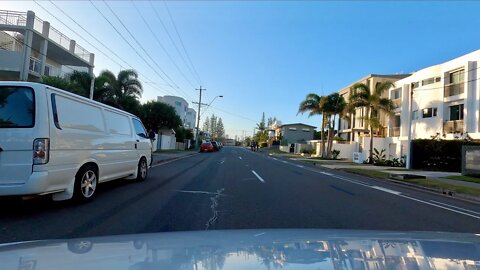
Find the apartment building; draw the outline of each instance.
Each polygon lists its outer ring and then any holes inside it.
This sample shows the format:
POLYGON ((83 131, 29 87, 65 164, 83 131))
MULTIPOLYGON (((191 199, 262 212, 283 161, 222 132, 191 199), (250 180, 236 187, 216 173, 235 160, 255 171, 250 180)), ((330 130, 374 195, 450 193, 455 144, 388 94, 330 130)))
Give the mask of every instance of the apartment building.
MULTIPOLYGON (((443 63, 424 68, 409 75, 381 75, 370 75, 359 81, 366 82, 372 87, 380 80, 392 80, 396 85, 383 95, 390 98, 397 106, 393 116, 381 115, 382 128, 374 134, 374 148, 386 150, 388 157, 400 157, 408 153, 409 133, 412 139, 425 139, 438 138, 450 140, 457 139, 480 139, 480 75, 478 71, 480 60, 480 49, 473 52, 443 63)), ((364 153, 364 157, 368 156, 369 142, 369 133, 361 119, 363 109, 357 109, 354 115, 350 121, 342 120, 339 124, 339 135, 351 143, 351 151, 364 153)), ((348 93, 351 85, 339 91, 348 100, 348 93)))
POLYGON ((49 22, 38 18, 33 11, 23 12, 0 10, 0 80, 9 80, 38 81, 43 75, 52 76, 61 76, 74 70, 85 71, 93 74, 94 62, 94 54, 89 52, 82 47, 74 40, 69 38, 58 30, 51 26, 49 22))
POLYGON ((180 118, 184 127, 194 129, 196 126, 196 111, 193 109, 189 108, 189 104, 184 98, 176 96, 171 96, 167 95, 162 97, 160 96, 156 98, 160 102, 166 103, 174 108, 177 114, 180 118))
MULTIPOLYGON (((366 111, 364 108, 358 108, 351 116, 349 122, 345 119, 339 119, 338 128, 338 135, 347 141, 358 141, 358 138, 364 136, 369 136, 369 130, 364 118, 366 111)), ((369 74, 369 75, 343 88, 339 92, 339 94, 344 97, 347 102, 349 102, 350 89, 354 84, 361 83, 368 85, 370 89, 374 89, 376 84, 382 82, 388 81, 395 82, 410 75, 406 74, 396 75, 398 74, 389 75, 369 74)), ((379 137, 384 137, 386 134, 386 128, 388 119, 383 115, 381 115, 381 122, 384 127, 374 132, 374 136, 379 137)), ((388 97, 388 93, 384 92, 384 97, 388 97)))
POLYGON ((197 116, 196 111, 192 108, 188 108, 187 111, 186 116, 186 120, 185 127, 188 128, 195 129, 196 127, 197 116))

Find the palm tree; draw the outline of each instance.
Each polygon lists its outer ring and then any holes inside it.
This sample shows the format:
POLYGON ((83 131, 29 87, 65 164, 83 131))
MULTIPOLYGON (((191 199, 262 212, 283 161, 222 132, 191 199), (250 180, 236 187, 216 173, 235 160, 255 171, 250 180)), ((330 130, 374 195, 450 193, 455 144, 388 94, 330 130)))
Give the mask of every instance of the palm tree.
POLYGON ((369 127, 370 142, 369 163, 373 163, 373 131, 381 127, 380 118, 380 113, 384 113, 388 115, 392 114, 396 107, 394 103, 389 98, 382 98, 382 94, 389 89, 394 86, 394 82, 386 81, 384 82, 379 82, 375 85, 375 89, 370 89, 370 87, 363 83, 357 83, 353 85, 350 91, 350 101, 349 105, 351 108, 366 108, 365 117, 363 118, 369 127))
POLYGON ((327 101, 327 97, 323 96, 319 96, 315 93, 311 93, 306 96, 305 100, 300 103, 297 115, 300 113, 304 113, 308 111, 309 113, 308 117, 316 115, 322 115, 321 134, 321 156, 325 158, 325 136, 324 132, 326 124, 328 121, 329 116, 326 112, 325 104, 327 101))
POLYGON ((116 77, 110 70, 105 70, 100 73, 99 78, 99 88, 101 96, 105 99, 106 103, 113 103, 113 105, 122 109, 128 109, 125 107, 128 107, 140 98, 143 92, 142 85, 138 79, 138 75, 136 71, 132 70, 121 70, 116 77))
POLYGON ((328 158, 330 158, 333 145, 334 131, 336 123, 336 116, 338 115, 342 117, 347 114, 346 107, 346 102, 343 96, 337 93, 333 93, 326 97, 326 101, 324 105, 325 109, 325 114, 329 116, 328 118, 329 120, 328 124, 327 149, 326 153, 328 158))

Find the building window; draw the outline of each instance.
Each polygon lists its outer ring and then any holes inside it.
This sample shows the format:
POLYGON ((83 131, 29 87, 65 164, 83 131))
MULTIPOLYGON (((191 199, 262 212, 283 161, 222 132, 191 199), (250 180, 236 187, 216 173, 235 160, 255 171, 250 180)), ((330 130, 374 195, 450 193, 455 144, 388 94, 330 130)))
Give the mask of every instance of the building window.
POLYGON ((435 82, 440 82, 441 81, 441 77, 435 77, 435 82))
POLYGON ((307 128, 303 128, 302 131, 307 132, 309 132, 311 130, 307 128))
POLYGON ((294 127, 290 127, 289 130, 291 131, 295 131, 298 130, 294 127))
POLYGON ((46 76, 50 76, 50 66, 46 65, 45 66, 44 75, 46 76))
POLYGON ((391 93, 391 99, 395 100, 396 99, 400 99, 402 96, 401 88, 396 88, 398 89, 394 89, 391 93))
POLYGON ((437 108, 426 108, 422 110, 422 118, 428 118, 437 116, 437 108))
POLYGON ((177 106, 181 106, 181 102, 177 101, 175 101, 175 105, 177 106))
POLYGON ((464 81, 464 69, 453 72, 449 74, 450 82, 452 84, 456 84, 465 82, 464 81))
POLYGON ((422 80, 422 86, 423 86, 435 83, 435 77, 431 77, 433 78, 427 78, 429 79, 422 80))
POLYGON ((415 89, 419 87, 420 85, 420 83, 419 82, 416 82, 412 83, 412 89, 415 89))
POLYGON ((464 104, 458 104, 460 105, 449 106, 450 112, 450 119, 451 121, 456 120, 463 120, 464 116, 464 104))

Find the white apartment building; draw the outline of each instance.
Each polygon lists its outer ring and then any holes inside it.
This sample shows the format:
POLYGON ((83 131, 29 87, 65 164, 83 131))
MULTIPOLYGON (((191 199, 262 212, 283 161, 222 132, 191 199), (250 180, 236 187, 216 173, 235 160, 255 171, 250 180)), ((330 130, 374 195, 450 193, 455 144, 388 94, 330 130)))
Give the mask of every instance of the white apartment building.
POLYGON ((157 100, 160 102, 162 102, 174 107, 177 114, 180 118, 184 127, 189 128, 195 128, 195 125, 196 111, 188 107, 189 105, 187 101, 184 98, 176 96, 171 96, 167 95, 162 97, 158 95, 157 100))
POLYGON ((188 128, 195 129, 196 127, 197 116, 196 112, 193 108, 189 108, 187 109, 186 118, 185 127, 188 128))
POLYGON ((94 60, 94 54, 89 52, 77 44, 75 40, 71 39, 50 25, 49 21, 44 21, 37 17, 33 11, 23 12, 0 10, 0 80, 7 80, 38 81, 43 75, 52 76, 61 76, 74 70, 83 71, 93 74, 94 60))
MULTIPOLYGON (((410 75, 401 75, 405 78, 389 78, 396 84, 384 95, 394 101, 397 107, 393 116, 381 116, 382 127, 379 132, 374 133, 374 148, 387 150, 387 157, 400 157, 408 153, 409 131, 412 139, 430 139, 435 137, 448 140, 469 138, 474 139, 480 139, 480 75, 478 71, 480 62, 480 49, 444 63, 428 67, 415 72, 410 75)), ((339 124, 339 135, 350 142, 350 146, 338 145, 336 147, 348 152, 362 152, 365 159, 368 155, 369 143, 368 129, 358 130, 365 127, 361 122, 357 110, 356 115, 350 122, 342 120, 339 124)), ((339 91, 348 100, 348 94, 349 86, 339 91)), ((365 77, 367 82, 369 77, 365 77)))

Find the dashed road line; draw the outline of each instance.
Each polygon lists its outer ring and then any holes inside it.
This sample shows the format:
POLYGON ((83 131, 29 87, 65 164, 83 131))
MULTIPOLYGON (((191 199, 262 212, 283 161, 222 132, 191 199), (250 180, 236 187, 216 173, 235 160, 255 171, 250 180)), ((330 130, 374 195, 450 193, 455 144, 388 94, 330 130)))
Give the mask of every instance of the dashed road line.
POLYGON ((253 170, 250 171, 259 179, 257 180, 259 180, 263 183, 265 183, 265 180, 253 170))

